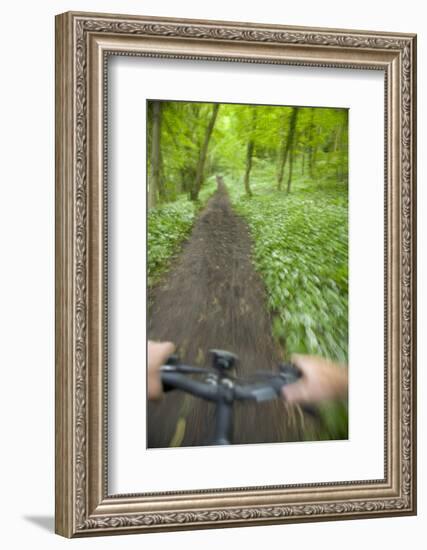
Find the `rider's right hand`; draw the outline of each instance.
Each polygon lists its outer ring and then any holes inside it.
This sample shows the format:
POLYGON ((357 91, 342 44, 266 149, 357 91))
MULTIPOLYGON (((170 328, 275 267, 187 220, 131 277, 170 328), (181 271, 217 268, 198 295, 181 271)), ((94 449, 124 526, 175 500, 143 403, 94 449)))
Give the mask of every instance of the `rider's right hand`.
POLYGON ((160 372, 160 368, 166 361, 170 355, 172 355, 175 350, 175 345, 170 342, 158 342, 148 341, 148 356, 147 391, 148 399, 159 399, 162 395, 162 385, 160 372))
POLYGON ((346 399, 348 395, 348 370, 346 366, 335 363, 327 359, 319 357, 306 355, 292 355, 291 360, 300 370, 302 374, 301 378, 295 383, 283 386, 282 391, 282 395, 287 402, 293 404, 302 404, 317 403, 323 401, 338 399, 346 399))

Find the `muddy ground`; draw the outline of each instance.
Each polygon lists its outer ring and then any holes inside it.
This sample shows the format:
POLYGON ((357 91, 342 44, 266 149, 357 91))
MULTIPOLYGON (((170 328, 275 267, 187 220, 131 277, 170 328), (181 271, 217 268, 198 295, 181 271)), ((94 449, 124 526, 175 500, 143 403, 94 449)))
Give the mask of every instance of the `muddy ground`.
MULTIPOLYGON (((207 349, 219 348, 231 351, 240 357, 237 375, 247 375, 261 369, 273 369, 282 358, 271 337, 271 322, 267 308, 265 288, 251 261, 251 241, 246 223, 233 210, 225 187, 222 182, 199 217, 187 242, 160 284, 150 292, 149 339, 174 341, 177 346, 179 355, 187 364, 208 365, 207 349)), ((148 447, 154 447, 205 445, 212 434, 214 415, 213 405, 173 390, 167 393, 161 402, 148 403, 148 447)), ((295 411, 289 411, 284 402, 278 400, 270 403, 236 405, 234 424, 234 444, 301 440, 302 426, 295 411)))

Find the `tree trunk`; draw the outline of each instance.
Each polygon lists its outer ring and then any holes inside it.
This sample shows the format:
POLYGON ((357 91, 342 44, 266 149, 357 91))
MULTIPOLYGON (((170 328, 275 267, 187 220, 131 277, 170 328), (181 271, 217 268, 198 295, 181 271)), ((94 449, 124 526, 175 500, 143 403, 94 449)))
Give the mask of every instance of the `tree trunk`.
POLYGON ((294 107, 291 115, 289 125, 289 129, 286 141, 284 140, 282 144, 282 154, 280 159, 278 175, 277 180, 277 188, 279 191, 282 189, 282 185, 285 167, 288 155, 294 140, 295 131, 297 119, 298 112, 298 108, 294 107))
POLYGON ((152 208, 156 206, 157 202, 157 194, 160 187, 160 150, 161 128, 161 103, 155 100, 152 104, 152 131, 151 164, 151 176, 149 180, 148 191, 148 208, 152 208))
POLYGON ((208 148, 210 139, 215 123, 219 108, 219 104, 214 104, 210 120, 206 129, 204 140, 200 153, 196 171, 196 175, 194 183, 191 190, 190 196, 191 200, 197 200, 203 181, 204 173, 204 169, 207 156, 208 148))
POLYGON ((291 183, 293 171, 293 165, 295 153, 295 147, 293 144, 292 148, 289 161, 289 171, 287 185, 287 193, 290 193, 291 187, 291 183))
POLYGON ((343 136, 344 134, 345 126, 340 127, 340 131, 338 149, 340 157, 340 182, 345 183, 348 170, 346 163, 346 159, 348 163, 348 155, 346 155, 346 142, 343 136))
POLYGON ((244 186, 247 196, 252 197, 252 192, 250 186, 250 174, 252 166, 253 155, 255 146, 255 142, 254 135, 256 130, 257 124, 257 111, 254 109, 252 109, 252 115, 250 131, 249 138, 247 145, 246 156, 246 165, 244 179, 244 186))
POLYGON ((314 178, 314 167, 316 162, 317 154, 317 146, 313 146, 310 157, 310 177, 314 178))
POLYGON ((314 108, 311 108, 311 113, 309 127, 309 133, 308 137, 309 147, 309 156, 308 160, 309 170, 310 177, 313 177, 314 155, 313 133, 314 127, 314 108))
POLYGON ((250 185, 250 174, 252 166, 252 160, 254 148, 254 143, 253 139, 249 139, 247 146, 246 161, 246 166, 244 180, 244 186, 246 194, 250 197, 252 196, 250 185))
MULTIPOLYGON (((159 164, 158 187, 158 194, 160 202, 164 202, 168 197, 167 190, 165 186, 164 167, 162 151, 161 147, 159 147, 159 164)), ((160 133, 161 129, 162 122, 160 119, 160 133)), ((161 143, 161 137, 160 140, 161 143)))
POLYGON ((318 130, 315 144, 313 144, 310 160, 310 177, 314 178, 314 171, 317 159, 318 149, 318 136, 320 135, 321 129, 322 128, 318 127, 318 130))

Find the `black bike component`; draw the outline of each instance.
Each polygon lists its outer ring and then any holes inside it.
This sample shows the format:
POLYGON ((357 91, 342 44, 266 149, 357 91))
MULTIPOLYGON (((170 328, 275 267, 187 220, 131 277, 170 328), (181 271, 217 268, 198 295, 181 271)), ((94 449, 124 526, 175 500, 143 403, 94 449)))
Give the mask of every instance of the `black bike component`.
POLYGON ((231 444, 233 428, 233 401, 222 400, 217 403, 216 414, 216 420, 215 431, 212 444, 217 445, 226 445, 231 444))
POLYGON ((277 398, 280 393, 280 389, 284 383, 277 381, 279 390, 276 389, 275 379, 269 379, 269 382, 264 381, 262 382, 242 385, 235 388, 235 399, 240 401, 249 400, 253 400, 258 402, 267 401, 277 398))
POLYGON ((302 377, 302 372, 297 366, 292 363, 286 362, 288 363, 282 363, 279 365, 279 369, 281 376, 285 379, 287 384, 296 382, 298 379, 302 377))
MULTIPOLYGON (((166 364, 161 367, 162 379, 163 387, 163 391, 166 392, 173 390, 176 386, 172 385, 166 381, 165 373, 197 374, 207 374, 208 369, 204 368, 191 366, 179 363, 179 357, 176 355, 171 355, 167 360, 166 364)), ((177 381, 176 377, 169 378, 175 382, 177 381)))
POLYGON ((230 371, 235 368, 238 358, 235 354, 224 350, 216 349, 210 349, 209 353, 212 357, 212 364, 215 369, 224 374, 226 371, 230 371))
POLYGON ((176 388, 216 404, 216 420, 213 444, 222 445, 231 443, 233 427, 233 405, 235 401, 242 401, 249 400, 259 402, 271 400, 281 396, 283 386, 297 381, 302 375, 301 371, 294 365, 290 363, 282 363, 276 372, 262 371, 246 379, 234 378, 230 375, 238 360, 237 356, 224 350, 214 349, 208 351, 212 357, 212 368, 195 367, 179 363, 177 356, 172 356, 161 368, 161 375, 163 386, 165 391, 176 388), (203 375, 203 380, 195 380, 188 375, 203 375))
POLYGON ((203 381, 198 381, 191 379, 180 373, 176 372, 168 372, 161 369, 161 377, 164 389, 166 385, 167 390, 172 389, 179 389, 196 396, 211 401, 218 401, 218 393, 216 387, 203 381))
POLYGON ((177 354, 173 354, 169 356, 166 362, 166 364, 171 366, 180 364, 179 356, 177 354))
POLYGON ((201 367, 196 367, 183 364, 171 365, 168 363, 161 367, 163 372, 176 372, 184 374, 205 374, 209 372, 216 372, 210 370, 212 369, 208 369, 201 367))

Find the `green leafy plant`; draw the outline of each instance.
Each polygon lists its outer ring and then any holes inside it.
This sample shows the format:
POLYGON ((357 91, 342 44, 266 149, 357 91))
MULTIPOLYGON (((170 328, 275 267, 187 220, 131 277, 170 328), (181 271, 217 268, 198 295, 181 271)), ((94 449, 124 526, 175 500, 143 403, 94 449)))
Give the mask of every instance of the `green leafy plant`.
POLYGON ((203 189, 200 194, 199 201, 192 201, 181 195, 179 199, 173 202, 164 203, 157 207, 149 209, 148 214, 148 227, 147 244, 148 248, 147 261, 148 285, 149 290, 156 283, 164 272, 169 266, 172 259, 180 249, 183 242, 188 236, 197 217, 198 212, 205 205, 215 188, 215 184, 212 179, 203 189))
MULTIPOLYGON (((248 223, 253 243, 253 262, 265 283, 268 309, 271 315, 273 336, 287 356, 295 352, 324 356, 343 363, 348 363, 348 113, 345 109, 283 106, 196 103, 190 102, 154 101, 149 103, 147 140, 148 146, 148 284, 150 289, 159 280, 189 234, 199 211, 216 188, 216 176, 221 176, 229 192, 234 209, 248 223)), ((335 439, 347 437, 347 404, 322 406, 323 429, 321 433, 306 433, 307 439, 335 439)))
POLYGON ((324 355, 339 361, 347 361, 348 349, 348 283, 347 202, 346 195, 331 188, 320 191, 302 189, 286 197, 282 192, 274 192, 264 195, 256 195, 251 199, 241 198, 234 201, 235 208, 247 220, 253 239, 254 261, 266 284, 269 306, 275 317, 273 328, 276 338, 286 342, 286 351, 324 355))
MULTIPOLYGON (((255 188, 256 194, 250 199, 233 194, 233 204, 249 225, 253 241, 253 260, 265 283, 272 320, 273 335, 286 354, 301 353, 324 356, 344 363, 348 362, 348 260, 347 193, 339 186, 330 185, 320 189, 301 186, 289 195, 275 191, 264 193, 266 185, 258 182, 255 188)), ((316 435, 316 439, 338 439, 347 437, 347 404, 337 403, 319 407, 323 427, 316 435)), ((305 435, 310 440, 310 433, 305 435)))

